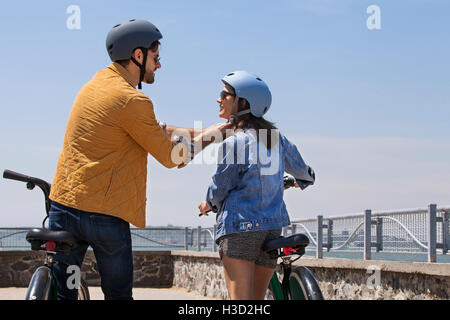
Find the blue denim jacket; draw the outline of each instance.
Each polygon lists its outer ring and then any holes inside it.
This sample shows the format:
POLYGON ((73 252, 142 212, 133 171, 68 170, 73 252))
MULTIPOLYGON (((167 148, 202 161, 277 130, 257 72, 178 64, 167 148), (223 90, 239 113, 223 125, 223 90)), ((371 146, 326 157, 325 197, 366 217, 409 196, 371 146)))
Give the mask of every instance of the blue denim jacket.
POLYGON ((283 182, 284 172, 291 174, 296 180, 302 190, 315 182, 315 172, 303 160, 296 147, 278 131, 274 131, 276 141, 268 151, 263 142, 257 142, 257 135, 256 130, 247 130, 239 132, 225 140, 218 149, 218 161, 217 170, 207 191, 206 200, 213 212, 217 213, 216 219, 217 223, 216 240, 220 237, 227 234, 246 231, 265 230, 280 228, 291 223, 283 199, 284 186, 283 182))

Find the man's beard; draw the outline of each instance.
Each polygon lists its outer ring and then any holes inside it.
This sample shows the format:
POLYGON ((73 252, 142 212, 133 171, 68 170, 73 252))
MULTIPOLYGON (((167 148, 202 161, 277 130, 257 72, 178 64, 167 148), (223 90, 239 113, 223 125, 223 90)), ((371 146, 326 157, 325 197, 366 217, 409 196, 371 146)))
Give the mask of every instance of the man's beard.
POLYGON ((148 71, 147 73, 145 73, 143 81, 145 83, 150 84, 154 83, 155 79, 155 75, 154 72, 149 73, 148 71))

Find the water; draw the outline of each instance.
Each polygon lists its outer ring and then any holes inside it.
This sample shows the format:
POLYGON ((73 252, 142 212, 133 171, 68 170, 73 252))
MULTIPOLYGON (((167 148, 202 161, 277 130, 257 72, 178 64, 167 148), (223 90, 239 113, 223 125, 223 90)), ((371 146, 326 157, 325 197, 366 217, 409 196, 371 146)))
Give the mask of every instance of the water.
MULTIPOLYGON (((157 229, 132 229, 132 242, 134 251, 150 251, 159 250, 163 251, 180 250, 185 250, 185 229, 175 229, 159 228, 157 229)), ((0 250, 30 250, 30 246, 25 239, 27 229, 0 229, 0 250)), ((428 257, 426 252, 420 253, 377 252, 372 252, 372 260, 396 261, 417 262, 427 262, 428 257)), ((363 251, 336 251, 328 252, 324 249, 323 258, 341 258, 363 260, 363 251)), ((201 251, 213 252, 213 241, 211 235, 211 230, 208 232, 202 230, 200 239, 201 247, 201 251)), ((197 229, 190 229, 188 233, 188 249, 194 251, 198 251, 197 240, 197 229)), ((450 254, 444 255, 437 252, 437 263, 450 263, 450 254)), ((307 256, 315 256, 315 251, 313 247, 304 254, 307 256)))

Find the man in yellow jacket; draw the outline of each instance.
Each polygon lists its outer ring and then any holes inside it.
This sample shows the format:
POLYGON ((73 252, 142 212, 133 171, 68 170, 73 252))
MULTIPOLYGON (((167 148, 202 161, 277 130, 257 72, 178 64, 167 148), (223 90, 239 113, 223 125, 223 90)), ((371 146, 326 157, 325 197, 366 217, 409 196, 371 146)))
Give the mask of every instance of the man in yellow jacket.
POLYGON ((68 230, 79 242, 69 256, 57 255, 56 259, 61 262, 53 270, 58 286, 58 299, 77 299, 77 290, 69 290, 67 280, 70 275, 66 273, 68 264, 81 266, 88 246, 93 248, 101 280, 101 287, 106 299, 132 299, 133 273, 133 261, 131 245, 130 223, 141 228, 145 227, 147 161, 148 153, 167 168, 182 167, 193 158, 193 145, 201 140, 202 148, 210 144, 202 137, 214 135, 217 130, 223 133, 230 124, 218 124, 197 132, 191 129, 186 129, 194 141, 189 142, 185 139, 171 139, 170 134, 178 128, 164 126, 156 120, 152 103, 148 96, 139 91, 142 82, 150 84, 154 82, 156 70, 161 67, 159 60, 159 41, 162 37, 160 31, 150 22, 142 20, 131 20, 114 26, 107 36, 106 45, 113 64, 98 72, 79 92, 72 107, 67 126, 62 150, 57 165, 57 170, 52 184, 50 197, 52 201, 49 226, 53 230, 68 230))

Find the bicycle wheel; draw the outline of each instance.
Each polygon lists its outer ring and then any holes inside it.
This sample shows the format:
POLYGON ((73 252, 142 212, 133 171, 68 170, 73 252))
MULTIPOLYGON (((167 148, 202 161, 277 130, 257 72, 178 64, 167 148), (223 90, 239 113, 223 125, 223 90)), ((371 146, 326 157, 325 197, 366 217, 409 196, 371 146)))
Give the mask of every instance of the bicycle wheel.
POLYGON ((310 270, 305 267, 301 266, 294 269, 290 275, 289 280, 289 288, 290 286, 289 295, 289 300, 323 300, 323 296, 319 286, 316 280, 310 270))
POLYGON ((31 278, 25 299, 28 300, 49 300, 52 284, 52 279, 51 270, 46 266, 39 266, 36 270, 31 278))
POLYGON ((267 290, 265 295, 264 300, 275 300, 275 298, 271 284, 269 284, 269 286, 267 290))
POLYGON ((88 287, 86 282, 82 277, 80 280, 80 287, 78 290, 78 300, 90 300, 90 297, 88 287))

